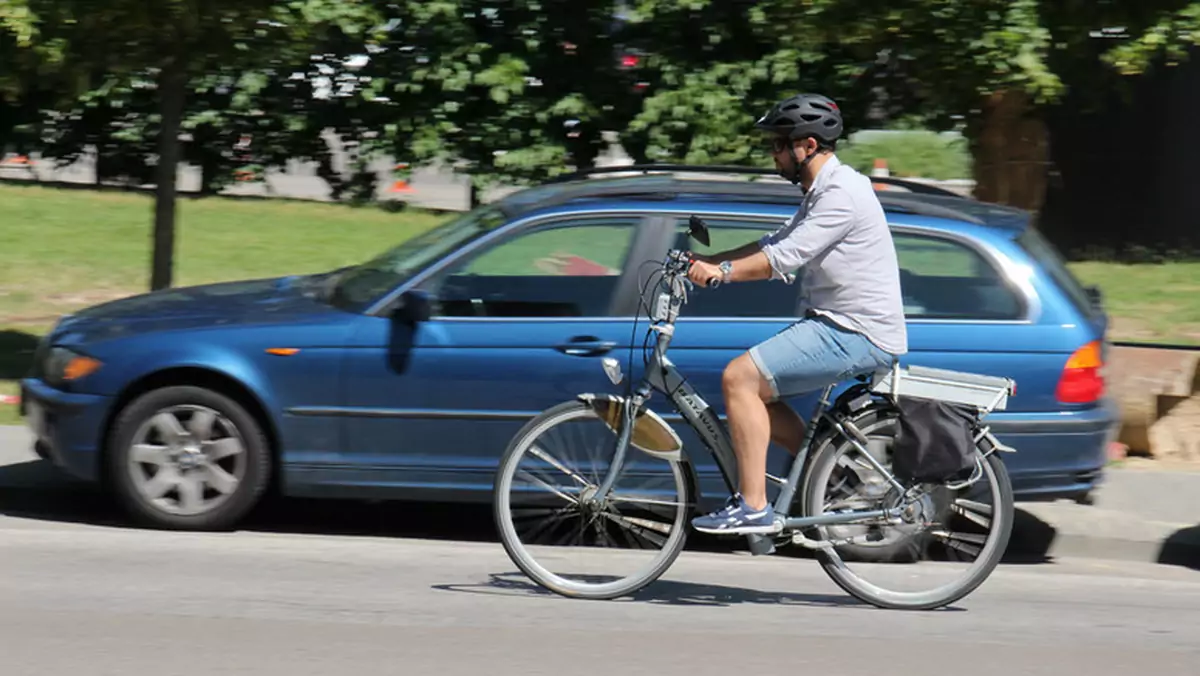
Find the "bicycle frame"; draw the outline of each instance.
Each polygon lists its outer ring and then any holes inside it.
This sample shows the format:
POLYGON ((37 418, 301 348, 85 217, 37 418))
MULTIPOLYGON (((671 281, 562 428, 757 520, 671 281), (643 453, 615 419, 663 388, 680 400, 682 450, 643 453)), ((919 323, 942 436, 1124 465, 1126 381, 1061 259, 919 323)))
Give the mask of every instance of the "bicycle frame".
MULTIPOLYGON (((692 429, 696 431, 714 459, 731 494, 738 490, 738 467, 728 429, 697 390, 688 382, 666 355, 674 330, 674 323, 683 300, 683 283, 676 272, 663 284, 670 288, 660 292, 650 329, 659 335, 641 383, 629 399, 623 401, 622 424, 618 432, 617 447, 611 467, 592 499, 598 501, 605 499, 622 468, 636 419, 654 390, 664 394, 692 429)), ((812 526, 846 524, 864 520, 901 518, 905 504, 884 510, 867 510, 791 518, 787 513, 802 478, 816 429, 822 420, 828 420, 836 432, 856 447, 902 496, 906 493, 904 488, 867 450, 841 422, 827 415, 836 382, 824 388, 814 413, 808 423, 800 450, 793 459, 786 479, 773 479, 783 486, 774 503, 780 533, 812 526)), ((752 549, 772 546, 766 536, 750 534, 752 549)))

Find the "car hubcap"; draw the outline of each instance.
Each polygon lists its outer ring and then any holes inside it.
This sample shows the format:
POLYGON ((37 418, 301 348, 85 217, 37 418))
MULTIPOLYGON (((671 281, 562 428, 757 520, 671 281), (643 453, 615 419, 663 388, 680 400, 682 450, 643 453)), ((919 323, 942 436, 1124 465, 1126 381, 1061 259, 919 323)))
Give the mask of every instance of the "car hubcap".
POLYGON ((244 442, 231 422, 215 410, 202 406, 188 405, 162 410, 144 422, 135 435, 129 458, 129 470, 135 487, 142 496, 160 510, 174 515, 198 515, 214 509, 233 495, 245 474, 246 454, 244 442))

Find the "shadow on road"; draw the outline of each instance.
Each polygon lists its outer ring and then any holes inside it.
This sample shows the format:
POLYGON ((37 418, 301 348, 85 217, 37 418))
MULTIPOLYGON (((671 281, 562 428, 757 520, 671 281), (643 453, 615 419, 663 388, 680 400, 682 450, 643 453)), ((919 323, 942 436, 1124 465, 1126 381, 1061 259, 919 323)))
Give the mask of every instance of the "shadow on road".
MULTIPOLYGON (((490 505, 397 501, 374 502, 269 497, 237 529, 252 532, 409 538, 449 541, 500 542, 494 527, 490 505)), ((46 461, 33 460, 0 467, 0 514, 21 518, 123 528, 136 527, 107 495, 91 484, 72 481, 46 461)), ((1018 507, 1013 536, 1003 562, 1011 564, 1034 564, 1053 562, 1048 553, 1056 535, 1055 528, 1018 507)), ((722 538, 693 532, 689 534, 687 549, 691 551, 728 552, 746 550, 745 538, 722 538)), ((799 559, 813 559, 814 553, 799 547, 786 546, 778 549, 776 554, 799 559)))
POLYGON ((1057 536, 1057 530, 1050 524, 1031 513, 1019 508, 1015 508, 1013 530, 1003 562, 1011 564, 1030 564, 1053 563, 1053 558, 1049 554, 1057 536))
POLYGON ((1158 557, 1159 563, 1186 567, 1200 571, 1200 524, 1177 531, 1164 541, 1158 557))
MULTIPOLYGON (((866 609, 874 608, 847 595, 809 594, 757 590, 719 585, 683 582, 660 578, 641 590, 616 602, 646 603, 656 605, 725 607, 744 604, 814 607, 856 607, 866 609)), ((433 585, 434 589, 453 592, 511 596, 541 597, 566 600, 566 598, 548 591, 533 583, 523 573, 515 572, 491 574, 488 582, 468 584, 447 584, 433 585)), ((961 611, 961 608, 951 607, 941 611, 961 611)))

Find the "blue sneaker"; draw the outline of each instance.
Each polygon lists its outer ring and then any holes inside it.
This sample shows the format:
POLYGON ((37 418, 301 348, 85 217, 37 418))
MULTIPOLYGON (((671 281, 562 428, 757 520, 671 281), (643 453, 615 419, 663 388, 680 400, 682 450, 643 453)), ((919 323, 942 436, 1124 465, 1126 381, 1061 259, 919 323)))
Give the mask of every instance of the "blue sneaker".
POLYGON ((773 507, 768 503, 764 510, 755 510, 748 506, 740 493, 730 497, 724 508, 692 520, 692 527, 701 532, 719 534, 763 534, 776 532, 773 507))

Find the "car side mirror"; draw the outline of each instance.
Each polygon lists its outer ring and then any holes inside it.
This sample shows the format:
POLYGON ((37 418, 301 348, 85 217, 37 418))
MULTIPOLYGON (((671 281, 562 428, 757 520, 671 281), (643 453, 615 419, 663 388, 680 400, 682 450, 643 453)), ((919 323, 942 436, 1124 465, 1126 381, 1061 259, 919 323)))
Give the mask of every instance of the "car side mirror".
POLYGON ((393 318, 410 324, 415 324, 428 321, 432 314, 432 301, 430 295, 424 291, 410 289, 402 294, 397 305, 392 313, 393 318))
POLYGON ((689 236, 696 240, 701 244, 705 246, 710 246, 710 241, 708 227, 704 220, 693 214, 689 219, 689 236))

